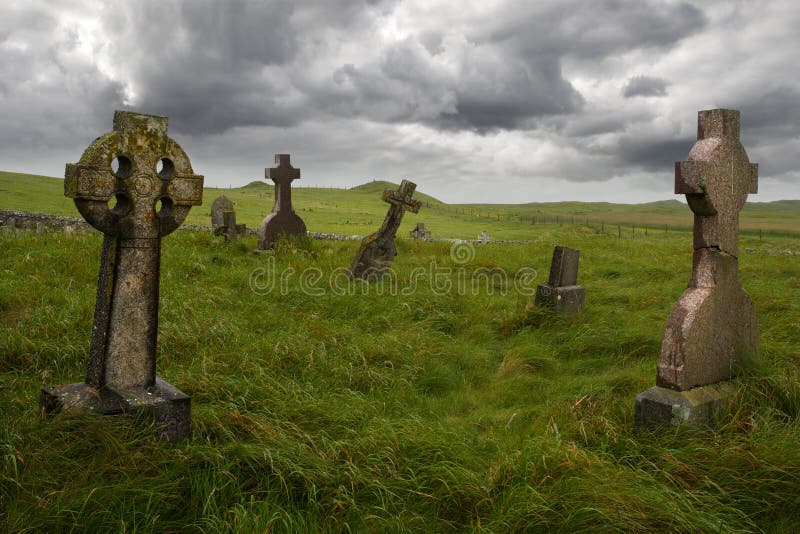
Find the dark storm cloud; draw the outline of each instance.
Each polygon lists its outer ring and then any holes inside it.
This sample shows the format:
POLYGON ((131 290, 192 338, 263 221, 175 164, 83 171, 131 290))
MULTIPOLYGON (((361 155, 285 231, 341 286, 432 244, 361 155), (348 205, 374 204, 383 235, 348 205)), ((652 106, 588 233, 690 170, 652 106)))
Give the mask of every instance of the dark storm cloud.
POLYGON ((626 2, 618 0, 606 0, 586 2, 576 0, 553 3, 539 3, 519 0, 508 5, 501 16, 494 20, 477 26, 474 32, 477 40, 487 39, 494 42, 505 42, 525 55, 569 55, 580 59, 600 60, 617 53, 623 53, 642 48, 669 48, 685 38, 702 30, 708 22, 706 15, 698 8, 686 2, 666 2, 648 1, 626 2))
POLYGON ((168 115, 178 130, 194 133, 220 132, 235 126, 266 124, 289 126, 295 123, 292 106, 280 101, 291 93, 291 87, 284 83, 279 65, 292 61, 298 46, 290 18, 293 12, 292 2, 281 0, 262 2, 239 0, 223 3, 210 0, 186 0, 167 4, 157 1, 125 3, 126 9, 109 11, 106 18, 120 37, 114 56, 125 65, 137 108, 143 111, 168 115))
POLYGON ((613 152, 621 163, 627 167, 633 167, 650 171, 670 173, 676 161, 683 161, 687 159, 688 154, 696 139, 692 138, 664 139, 643 139, 639 137, 625 136, 619 142, 613 152))
MULTIPOLYGON (((132 99, 130 104, 140 111, 168 115, 175 130, 193 134, 214 134, 249 125, 292 127, 321 113, 347 118, 360 117, 379 122, 424 124, 442 130, 471 130, 481 132, 534 128, 545 117, 580 114, 586 100, 562 73, 564 56, 596 60, 641 47, 668 47, 702 27, 706 20, 700 11, 685 3, 625 3, 610 1, 581 5, 512 3, 489 20, 466 20, 449 27, 445 20, 406 29, 406 38, 370 46, 399 2, 392 0, 365 2, 344 0, 304 5, 288 0, 177 0, 173 2, 146 0, 106 7, 101 21, 115 38, 108 44, 115 69, 132 99), (347 39, 364 39, 364 51, 352 62, 335 63, 334 47, 347 39)), ((123 86, 113 88, 120 95, 123 86)))
POLYGON ((322 103, 334 113, 360 113, 373 120, 392 122, 417 122, 444 129, 472 129, 483 132, 500 128, 511 129, 517 127, 530 118, 578 111, 583 102, 582 96, 561 76, 559 62, 548 58, 524 61, 518 58, 503 58, 496 49, 458 42, 448 44, 454 48, 464 47, 469 53, 455 68, 443 66, 436 56, 446 52, 433 53, 422 43, 413 39, 407 39, 388 48, 378 62, 360 67, 345 65, 334 74, 334 82, 343 88, 336 101, 322 103))
POLYGON ((623 89, 623 97, 630 98, 639 96, 644 97, 659 97, 667 95, 667 88, 669 81, 660 78, 641 75, 630 78, 623 89))

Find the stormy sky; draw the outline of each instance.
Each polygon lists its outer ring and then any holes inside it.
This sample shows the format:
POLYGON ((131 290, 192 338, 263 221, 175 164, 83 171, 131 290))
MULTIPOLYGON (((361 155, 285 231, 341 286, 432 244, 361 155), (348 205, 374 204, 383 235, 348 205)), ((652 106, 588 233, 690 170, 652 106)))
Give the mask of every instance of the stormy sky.
POLYGON ((302 174, 298 186, 350 186, 374 179, 413 180, 420 190, 450 202, 533 202, 571 200, 637 202, 673 198, 673 162, 685 159, 696 135, 697 110, 724 107, 742 111, 742 138, 751 160, 760 164, 760 186, 754 202, 800 197, 800 85, 800 8, 795 1, 531 0, 483 0, 479 2, 420 0, 315 1, 251 0, 21 0, 0 3, 0 169, 63 177, 64 163, 76 161, 92 139, 111 129, 113 110, 124 109, 169 116, 171 134, 186 150, 196 170, 210 186, 238 186, 262 178, 275 153, 289 153, 302 174))

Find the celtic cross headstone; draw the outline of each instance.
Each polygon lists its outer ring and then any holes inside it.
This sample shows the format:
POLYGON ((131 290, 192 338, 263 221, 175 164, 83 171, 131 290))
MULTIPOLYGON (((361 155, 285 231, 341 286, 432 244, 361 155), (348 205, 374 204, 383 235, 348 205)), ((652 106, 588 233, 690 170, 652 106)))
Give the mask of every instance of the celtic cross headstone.
POLYGON ((275 154, 276 167, 265 169, 265 175, 275 183, 275 201, 272 212, 262 221, 259 233, 259 249, 263 250, 272 248, 277 240, 281 235, 294 236, 305 236, 307 230, 304 222, 295 212, 292 206, 291 193, 291 181, 300 178, 300 170, 291 166, 289 154, 275 154))
POLYGON ((202 203, 203 177, 194 174, 188 157, 178 144, 167 135, 168 119, 162 117, 117 111, 114 116, 113 130, 98 138, 86 149, 77 164, 66 164, 65 195, 73 199, 78 210, 89 223, 104 234, 86 382, 42 388, 41 405, 46 412, 63 408, 92 411, 104 414, 145 411, 154 417, 160 438, 173 441, 188 435, 190 430, 190 397, 156 376, 156 349, 157 343, 161 238, 176 230, 183 222, 192 207, 202 203))
POLYGON ((421 206, 421 202, 412 198, 417 184, 403 179, 397 192, 391 189, 385 189, 381 199, 391 205, 382 225, 378 231, 364 238, 349 270, 351 276, 355 278, 367 278, 371 276, 382 276, 390 267, 397 253, 396 245, 394 241, 396 234, 406 210, 417 214, 421 206))
POLYGON ((753 303, 742 287, 738 274, 738 255, 739 215, 749 194, 757 193, 758 165, 750 163, 739 137, 740 116, 737 110, 715 109, 699 112, 697 141, 690 150, 688 160, 675 163, 675 193, 685 194, 688 205, 694 213, 694 247, 691 278, 688 287, 673 308, 668 318, 657 370, 656 386, 638 395, 636 403, 636 423, 641 426, 660 422, 710 424, 723 410, 734 388, 728 381, 758 355, 759 331, 753 303))

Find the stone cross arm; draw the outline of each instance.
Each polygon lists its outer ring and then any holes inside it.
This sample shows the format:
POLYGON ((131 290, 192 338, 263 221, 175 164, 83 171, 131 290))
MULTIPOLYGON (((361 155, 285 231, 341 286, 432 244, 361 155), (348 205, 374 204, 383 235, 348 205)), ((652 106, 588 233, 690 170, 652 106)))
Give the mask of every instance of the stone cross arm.
POLYGON ((294 180, 300 178, 300 169, 293 167, 290 163, 290 154, 275 154, 275 161, 276 167, 266 169, 268 178, 277 183, 289 185, 294 180))
POLYGON ((748 194, 757 193, 758 165, 750 162, 739 137, 739 112, 735 110, 717 109, 700 111, 698 115, 698 137, 689 154, 687 161, 675 162, 675 194, 685 194, 689 205, 696 217, 695 226, 695 248, 717 247, 733 255, 737 255, 738 231, 738 216, 746 201, 748 194))
POLYGON ((383 201, 410 211, 417 214, 422 205, 422 201, 411 199, 417 185, 412 182, 403 179, 400 187, 397 192, 391 189, 385 189, 382 196, 383 201))

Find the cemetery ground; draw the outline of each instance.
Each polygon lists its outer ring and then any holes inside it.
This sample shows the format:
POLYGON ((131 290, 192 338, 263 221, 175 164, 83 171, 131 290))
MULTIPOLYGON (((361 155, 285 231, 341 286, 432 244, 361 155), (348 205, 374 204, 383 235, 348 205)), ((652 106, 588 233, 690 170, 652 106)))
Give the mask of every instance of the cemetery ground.
MULTIPOLYGON (((315 240, 280 244, 276 254, 255 255, 256 239, 250 236, 230 245, 204 231, 178 231, 162 241, 158 375, 192 397, 192 437, 174 448, 154 440, 152 426, 126 418, 62 414, 41 419, 38 404, 41 386, 83 380, 86 367, 102 238, 99 232, 0 234, 0 524, 8 531, 464 531, 792 531, 800 509, 800 258, 797 236, 788 235, 794 215, 785 216, 787 235, 745 233, 740 240, 740 277, 756 306, 761 333, 761 362, 741 377, 730 415, 714 430, 678 428, 633 430, 634 396, 653 385, 666 317, 691 273, 691 234, 680 230, 621 239, 592 225, 527 225, 511 220, 484 224, 492 237, 529 240, 533 243, 476 245, 464 256, 452 254, 450 242, 410 242, 403 233, 421 219, 440 237, 475 237, 479 232, 461 214, 423 209, 403 222, 394 266, 400 291, 357 285, 355 295, 330 288, 330 275, 351 262, 359 242, 315 240), (581 249, 579 283, 587 288, 584 312, 564 318, 532 306, 534 297, 513 284, 513 273, 530 266, 539 272, 531 287, 546 281, 554 244, 581 249), (449 289, 413 272, 432 265, 452 272, 449 289), (286 283, 268 287, 267 272, 285 275, 286 283), (300 281, 306 269, 320 269, 321 279, 300 281), (477 276, 488 271, 509 273, 508 279, 477 276), (459 274, 478 285, 459 288, 459 274)), ((365 234, 377 227, 386 208, 375 193, 348 202, 344 191, 333 190, 352 219, 373 217, 361 232, 326 226, 327 208, 301 213, 311 231, 365 234)), ((272 204, 271 187, 252 204, 231 193, 240 221, 251 227, 272 204)), ((17 209, 77 215, 70 200, 57 212, 59 189, 17 209)), ((213 192, 207 191, 204 205, 194 209, 188 223, 207 224, 213 192)), ((293 199, 297 209, 308 205, 298 188, 293 199)))

